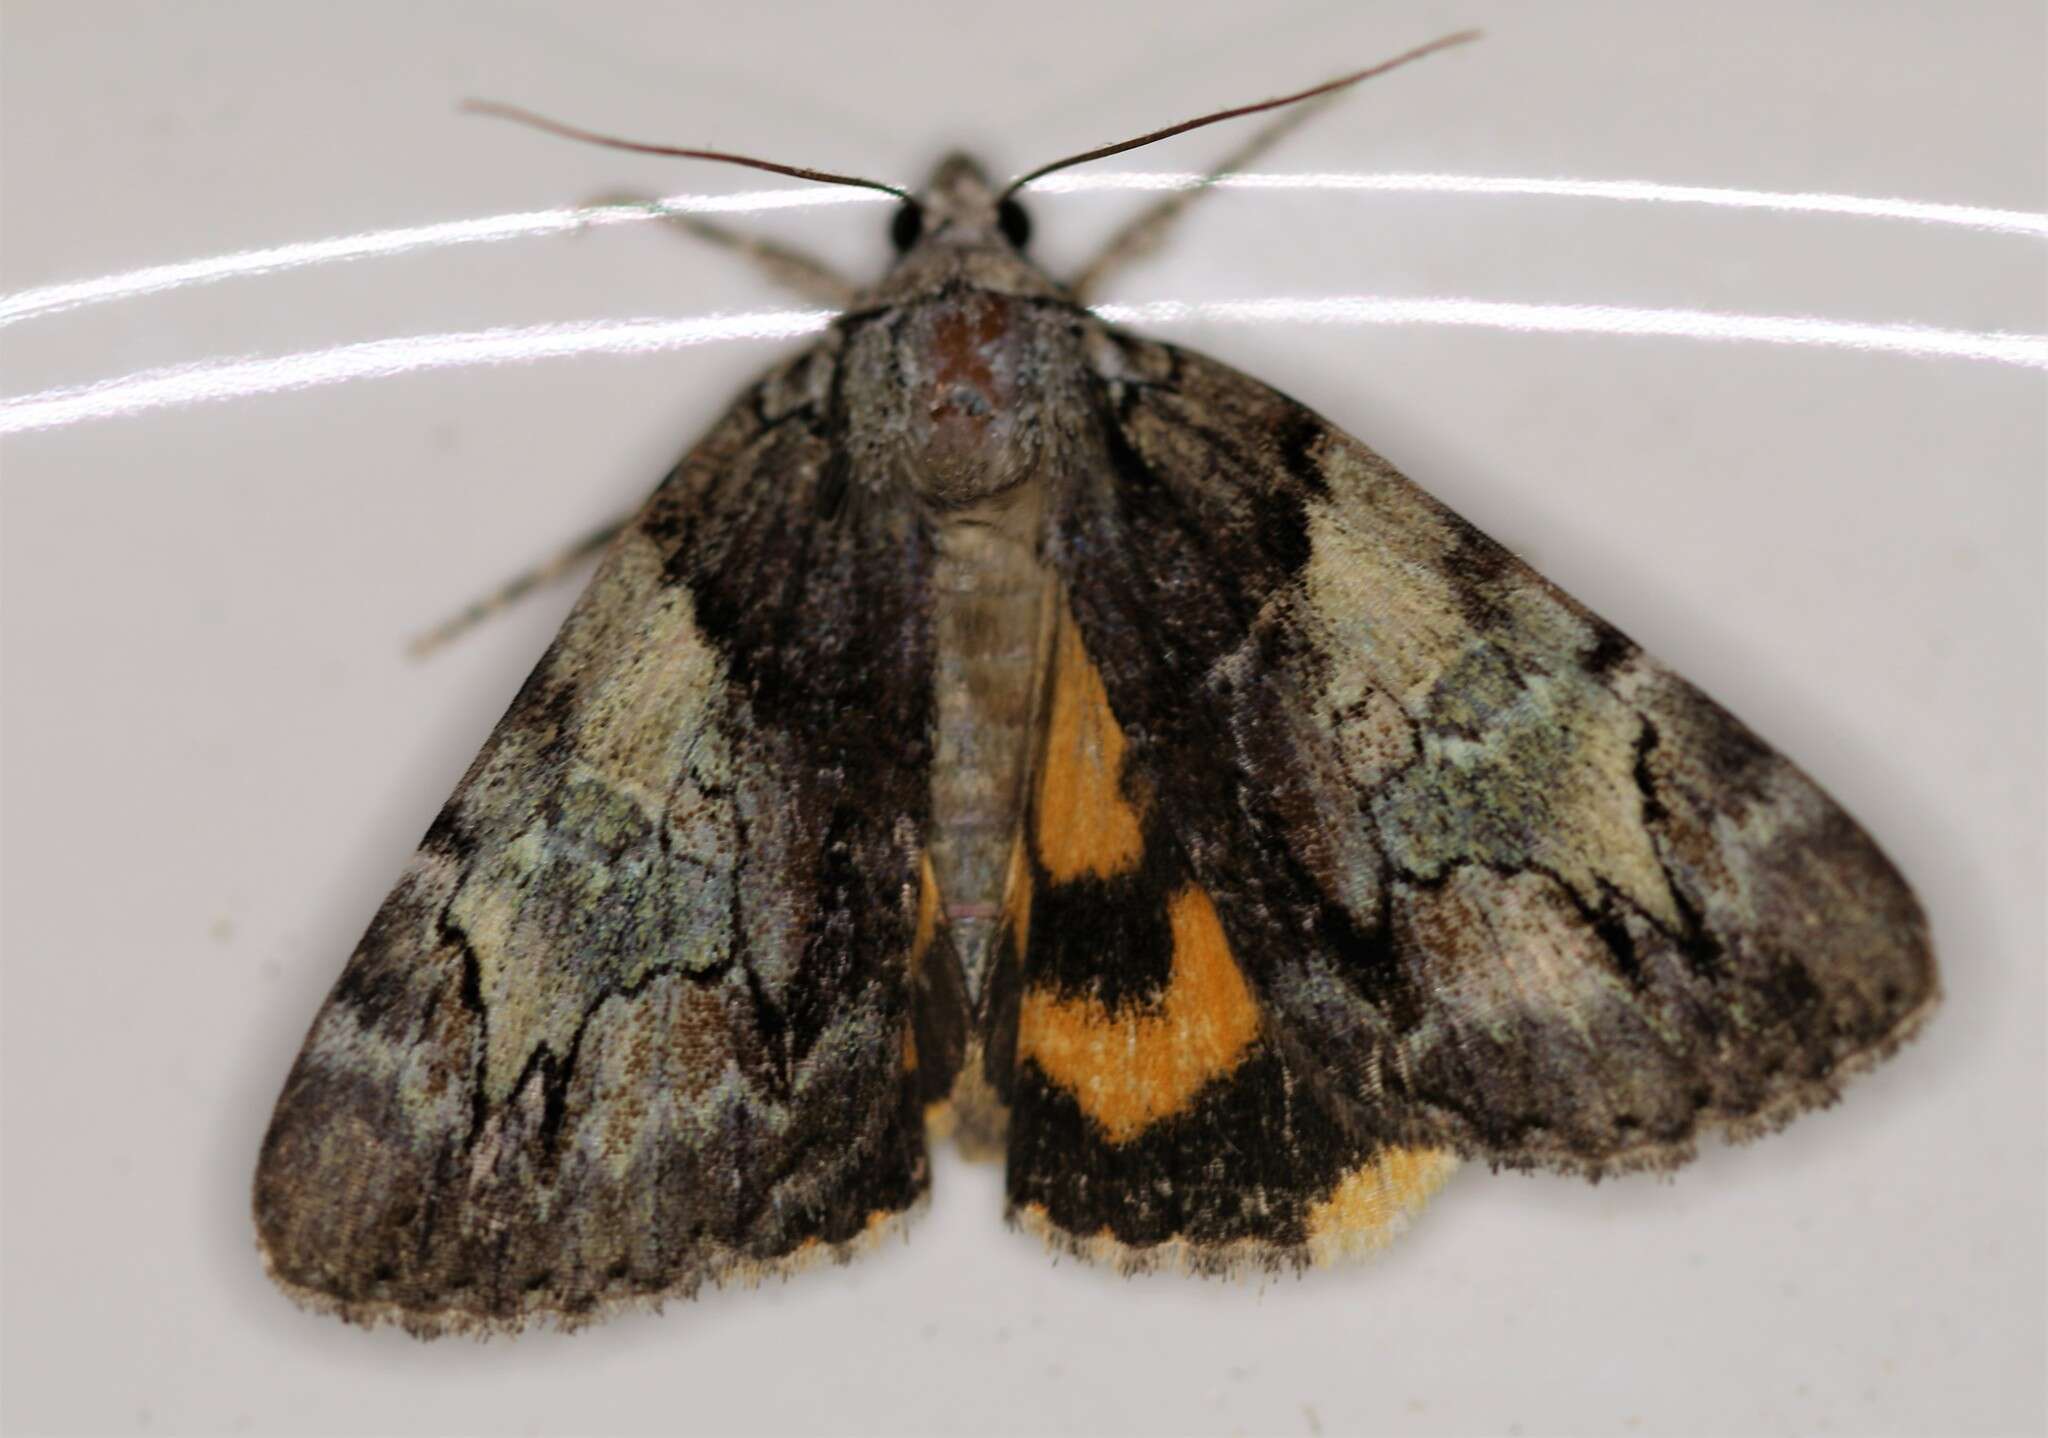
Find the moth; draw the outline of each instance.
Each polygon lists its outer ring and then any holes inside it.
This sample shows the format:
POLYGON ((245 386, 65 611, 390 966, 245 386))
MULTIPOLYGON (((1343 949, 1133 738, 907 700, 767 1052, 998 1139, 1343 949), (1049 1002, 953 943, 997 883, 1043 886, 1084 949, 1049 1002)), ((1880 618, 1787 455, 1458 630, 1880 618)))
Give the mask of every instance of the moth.
MULTIPOLYGON (((1292 1269, 1386 1243, 1461 1161, 1599 1175, 1681 1165, 1708 1131, 1748 1138, 1818 1105, 1916 1030, 1938 995, 1926 924, 1910 890, 1872 840, 1809 779, 1718 706, 1325 419, 1225 364, 1107 325, 1026 257, 1027 218, 1009 187, 955 155, 893 215, 898 259, 814 344, 749 387, 610 543, 593 580, 430 829, 316 1017, 263 1140, 253 1202, 262 1255, 273 1278, 306 1305, 427 1335, 564 1323, 849 1254, 899 1225, 927 1194, 929 1136, 1005 1162, 1009 1220, 1063 1250, 1130 1269, 1292 1269)), ((1331 92, 1386 67, 1161 133, 1331 92)))

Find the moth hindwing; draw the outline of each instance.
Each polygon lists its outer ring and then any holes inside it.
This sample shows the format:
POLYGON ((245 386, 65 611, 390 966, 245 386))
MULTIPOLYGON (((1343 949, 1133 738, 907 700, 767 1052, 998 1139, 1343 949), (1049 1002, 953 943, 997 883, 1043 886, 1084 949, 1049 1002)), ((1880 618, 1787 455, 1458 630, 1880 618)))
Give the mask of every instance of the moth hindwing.
POLYGON ((1127 1266, 1294 1266, 1385 1242, 1462 1159, 1598 1173, 1682 1163, 1706 1130, 1748 1135, 1832 1098, 1841 1079, 1897 1046, 1935 1002, 1936 976, 1916 901, 1873 842, 1807 778, 1721 709, 1317 415, 1222 364, 1106 326, 1022 257, 1010 202, 956 158, 920 200, 901 261, 812 347, 749 389, 629 525, 430 830, 315 1020, 264 1140, 254 1199, 265 1262, 292 1295, 356 1321, 394 1320, 421 1334, 566 1321, 847 1253, 895 1225, 927 1191, 927 1128, 1006 1157, 1011 1218, 1070 1250, 1127 1266))

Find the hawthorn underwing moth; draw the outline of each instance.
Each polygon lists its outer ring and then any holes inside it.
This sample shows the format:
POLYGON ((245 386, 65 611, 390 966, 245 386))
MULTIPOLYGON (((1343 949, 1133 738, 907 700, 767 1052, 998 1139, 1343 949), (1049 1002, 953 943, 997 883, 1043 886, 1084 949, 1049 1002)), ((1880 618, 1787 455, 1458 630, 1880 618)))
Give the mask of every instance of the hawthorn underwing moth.
POLYGON ((254 1206, 265 1264, 293 1297, 359 1322, 393 1320, 422 1335, 567 1322, 849 1252, 900 1222, 926 1193, 928 1133, 1004 1159, 1011 1219, 1067 1250, 1127 1267, 1295 1267, 1386 1242, 1461 1160, 1599 1174, 1683 1164, 1705 1131, 1752 1136, 1818 1104, 1916 1030, 1938 993, 1923 915, 1891 863, 1839 807, 1742 724, 1326 420, 1224 364, 1106 325, 1024 255, 1028 226, 1014 193, 955 156, 894 217, 899 259, 814 344, 749 387, 611 543, 590 586, 427 834, 316 1018, 263 1142, 254 1206))

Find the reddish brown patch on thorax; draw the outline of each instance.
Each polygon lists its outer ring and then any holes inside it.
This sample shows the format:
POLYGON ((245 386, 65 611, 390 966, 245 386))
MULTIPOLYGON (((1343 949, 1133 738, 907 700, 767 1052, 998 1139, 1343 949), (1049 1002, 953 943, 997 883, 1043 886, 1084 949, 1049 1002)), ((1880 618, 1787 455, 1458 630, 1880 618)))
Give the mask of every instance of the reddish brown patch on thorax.
POLYGON ((930 340, 934 357, 934 391, 930 398, 929 414, 933 420, 964 419, 983 429, 1006 402, 1006 386, 999 380, 989 354, 1007 339, 1009 327, 1008 306, 995 296, 973 292, 946 306, 934 318, 930 340))

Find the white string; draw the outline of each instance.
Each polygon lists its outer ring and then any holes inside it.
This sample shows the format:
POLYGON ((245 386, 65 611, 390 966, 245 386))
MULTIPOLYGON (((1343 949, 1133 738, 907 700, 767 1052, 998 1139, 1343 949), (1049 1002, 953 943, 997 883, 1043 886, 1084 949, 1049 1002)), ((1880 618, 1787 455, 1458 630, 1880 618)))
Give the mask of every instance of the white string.
MULTIPOLYGON (((81 307, 231 279, 439 247, 493 242, 655 218, 660 213, 746 213, 826 205, 892 203, 887 196, 852 188, 813 186, 715 194, 676 194, 656 204, 547 209, 351 235, 251 250, 17 291, 0 297, 0 327, 81 307)), ((1244 173, 1213 181, 1219 188, 1540 196, 1687 204, 1952 225, 1984 231, 2048 236, 2048 215, 2012 210, 1854 195, 1675 185, 1635 180, 1609 181, 1416 173, 1361 174, 1347 173, 1279 174, 1244 173)), ((1187 189, 1209 182, 1193 173, 1093 172, 1055 175, 1035 183, 1027 193, 1090 193, 1187 189)))
POLYGON ((1211 181, 1199 173, 1085 173, 1054 175, 1035 183, 1024 193, 1195 189, 1207 183, 1223 189, 1352 191, 1581 198, 1628 202, 1659 202, 1808 214, 1826 214, 1957 226, 1985 231, 2048 236, 2048 214, 2014 210, 1824 192, 1785 192, 1668 184, 1654 181, 1472 176, 1437 173, 1250 173, 1227 175, 1211 181))
POLYGON ((238 252, 209 258, 150 267, 92 279, 25 289, 0 297, 0 327, 81 307, 231 279, 274 273, 315 265, 402 254, 417 250, 500 241, 658 218, 660 213, 754 213, 767 210, 881 201, 890 198, 869 191, 815 186, 718 195, 680 194, 660 200, 657 205, 634 204, 540 210, 365 233, 238 252))
POLYGON ((1098 304, 1093 312, 1113 324, 1150 325, 1208 321, 1267 323, 1426 325, 1485 328, 1534 333, 1652 336, 1829 347, 1929 358, 1958 358, 2048 369, 2048 334, 1961 331, 1920 326, 1691 310, 1497 302, 1458 298, 1342 297, 1198 302, 1165 301, 1127 305, 1098 304))
POLYGON ((598 353, 647 354, 725 340, 790 338, 822 330, 834 313, 821 311, 767 311, 673 319, 639 319, 547 325, 385 339, 275 357, 251 357, 155 369, 90 384, 45 390, 0 402, 0 435, 173 408, 447 368, 514 363, 598 353))
MULTIPOLYGON (((666 319, 653 318, 507 328, 380 340, 282 356, 241 358, 152 370, 86 385, 51 389, 0 401, 0 434, 17 433, 172 408, 444 368, 526 362, 598 353, 643 354, 736 339, 784 339, 818 332, 835 317, 826 310, 780 310, 666 319)), ((1799 316, 1748 315, 1699 311, 1489 302, 1469 298, 1346 297, 1101 305, 1094 312, 1111 323, 1157 325, 1194 322, 1364 324, 1425 324, 1489 328, 1529 333, 1642 335, 1828 347, 1924 358, 1955 358, 2048 370, 2048 335, 1960 331, 1909 325, 1846 322, 1799 316)))

